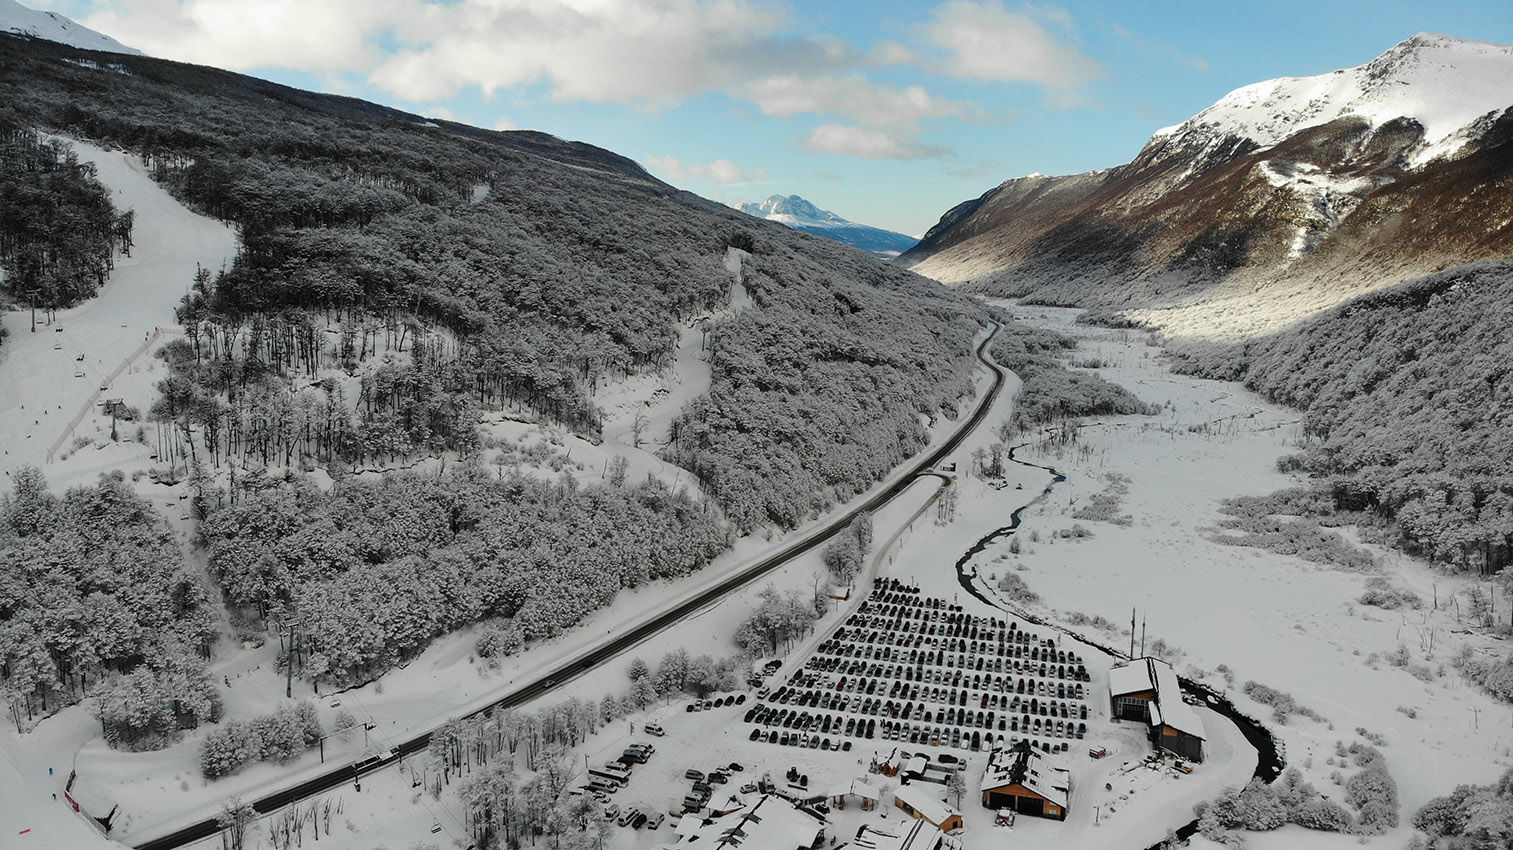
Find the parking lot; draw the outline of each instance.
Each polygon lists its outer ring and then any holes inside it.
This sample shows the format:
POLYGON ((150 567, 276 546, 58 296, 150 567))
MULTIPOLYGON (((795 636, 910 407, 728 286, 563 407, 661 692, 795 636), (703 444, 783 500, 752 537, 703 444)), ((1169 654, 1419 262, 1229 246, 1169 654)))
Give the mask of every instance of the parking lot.
POLYGON ((823 643, 787 683, 775 688, 744 714, 749 740, 814 749, 849 751, 857 738, 979 751, 1025 739, 1045 752, 1061 752, 1087 734, 1089 674, 1082 658, 1012 621, 972 615, 942 599, 923 596, 917 588, 891 579, 878 582, 854 614, 823 643))

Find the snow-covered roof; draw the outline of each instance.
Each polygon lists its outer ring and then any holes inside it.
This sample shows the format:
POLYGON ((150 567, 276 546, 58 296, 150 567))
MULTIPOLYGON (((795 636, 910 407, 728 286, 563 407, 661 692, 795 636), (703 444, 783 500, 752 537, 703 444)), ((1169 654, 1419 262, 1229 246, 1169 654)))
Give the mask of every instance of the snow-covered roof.
POLYGON ((982 786, 985 790, 1017 784, 1052 803, 1066 808, 1070 785, 1069 772, 1046 755, 1032 746, 1028 740, 1023 740, 1008 748, 994 750, 990 755, 982 786))
POLYGON ((687 836, 697 835, 704 824, 704 818, 691 814, 686 814, 682 816, 674 827, 674 833, 681 838, 687 836))
POLYGON ((929 764, 929 759, 923 755, 916 755, 903 764, 900 772, 907 773, 912 773, 918 775, 923 775, 929 764))
POLYGON ((677 842, 668 847, 727 848, 752 848, 756 850, 793 850, 810 847, 814 844, 824 823, 823 817, 799 808, 785 799, 771 795, 763 795, 754 805, 698 822, 692 832, 684 833, 684 827, 690 818, 686 816, 679 822, 677 842))
POLYGON ((879 790, 862 779, 858 778, 839 782, 832 786, 827 795, 831 797, 838 797, 852 795, 873 801, 881 799, 879 790))
POLYGON ((1169 726, 1191 736, 1206 740, 1203 724, 1193 707, 1183 701, 1181 689, 1176 674, 1169 664, 1152 659, 1151 668, 1155 675, 1157 699, 1152 708, 1152 724, 1169 726))
MULTIPOLYGON (((868 844, 878 850, 961 850, 966 846, 962 840, 942 832, 934 825, 922 820, 914 820, 906 827, 897 832, 890 831, 870 825, 864 827, 859 839, 865 834, 868 844)), ((856 845, 862 846, 859 840, 856 845)))
POLYGON ((940 786, 902 785, 895 792, 896 800, 901 801, 921 817, 937 825, 943 824, 951 817, 958 816, 959 812, 944 802, 935 798, 928 789, 940 786))
POLYGON ((1154 686, 1154 680, 1146 661, 1151 660, 1142 658, 1111 668, 1109 672, 1109 687, 1112 697, 1152 690, 1154 686))

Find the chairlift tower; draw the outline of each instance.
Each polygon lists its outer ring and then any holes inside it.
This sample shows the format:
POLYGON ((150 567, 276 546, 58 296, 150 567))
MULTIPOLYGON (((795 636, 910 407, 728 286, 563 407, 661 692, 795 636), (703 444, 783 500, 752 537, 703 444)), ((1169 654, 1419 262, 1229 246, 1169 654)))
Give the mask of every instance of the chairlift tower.
POLYGON ((123 398, 104 399, 104 405, 109 412, 112 420, 111 433, 111 437, 112 441, 119 441, 117 429, 117 418, 121 411, 124 400, 123 398))
POLYGON ((31 325, 31 332, 35 333, 36 327, 35 314, 36 300, 36 296, 40 293, 40 289, 34 288, 26 291, 30 303, 31 325))

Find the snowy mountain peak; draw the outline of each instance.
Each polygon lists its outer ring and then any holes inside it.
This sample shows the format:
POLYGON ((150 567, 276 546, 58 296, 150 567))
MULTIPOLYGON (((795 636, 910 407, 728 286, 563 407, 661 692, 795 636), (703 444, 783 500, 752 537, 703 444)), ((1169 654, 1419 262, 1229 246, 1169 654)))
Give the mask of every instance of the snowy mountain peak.
POLYGON ((789 227, 840 241, 884 257, 892 257, 914 245, 917 241, 914 237, 848 221, 834 213, 820 208, 800 196, 775 194, 760 203, 740 202, 729 204, 733 208, 752 216, 781 223, 789 227))
POLYGON ((0 0, 0 31, 57 42, 89 50, 142 55, 140 51, 126 46, 112 38, 83 26, 57 13, 30 9, 13 0, 0 0))
POLYGON ((1151 144, 1191 144, 1237 136, 1268 148, 1301 130, 1351 115, 1361 116, 1375 128, 1397 118, 1411 118, 1425 129, 1421 145, 1412 158, 1415 165, 1458 150, 1467 139, 1462 131, 1490 112, 1499 112, 1513 106, 1513 45, 1500 45, 1422 32, 1403 41, 1365 65, 1308 77, 1283 77, 1238 88, 1182 124, 1156 131, 1151 144))
POLYGON ((767 218, 779 216, 789 216, 806 222, 845 222, 845 220, 833 213, 819 208, 812 203, 798 195, 784 195, 774 194, 759 204, 743 203, 735 207, 749 214, 767 218))

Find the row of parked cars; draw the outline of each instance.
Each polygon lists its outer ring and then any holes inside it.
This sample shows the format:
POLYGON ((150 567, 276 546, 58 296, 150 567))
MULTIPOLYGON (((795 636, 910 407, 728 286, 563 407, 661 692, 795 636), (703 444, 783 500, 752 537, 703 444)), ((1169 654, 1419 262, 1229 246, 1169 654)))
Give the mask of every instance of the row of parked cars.
POLYGON ((695 712, 714 709, 730 705, 742 705, 746 700, 746 696, 743 692, 733 695, 711 699, 693 700, 684 708, 686 712, 695 712))
MULTIPOLYGON (((743 772, 744 766, 737 762, 732 762, 725 766, 713 769, 707 773, 693 767, 685 771, 685 778, 692 782, 691 791, 683 798, 683 812, 696 812, 708 803, 713 793, 713 786, 726 784, 733 773, 743 772)), ((743 787, 742 791, 755 790, 755 786, 743 787)))

